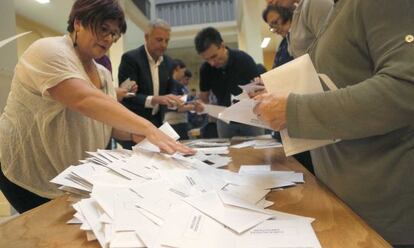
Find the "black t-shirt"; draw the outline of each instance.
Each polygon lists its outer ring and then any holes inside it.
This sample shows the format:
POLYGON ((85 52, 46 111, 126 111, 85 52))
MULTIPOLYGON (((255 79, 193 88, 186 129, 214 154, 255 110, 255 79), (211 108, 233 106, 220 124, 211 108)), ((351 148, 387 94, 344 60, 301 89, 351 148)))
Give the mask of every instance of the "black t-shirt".
POLYGON ((200 69, 200 91, 211 91, 216 95, 218 102, 217 104, 223 106, 231 106, 231 95, 238 96, 242 91, 237 85, 244 85, 249 83, 253 79, 259 75, 259 73, 256 64, 251 56, 244 52, 239 50, 235 50, 227 48, 229 56, 227 64, 224 68, 215 68, 209 65, 207 62, 203 63, 200 69))

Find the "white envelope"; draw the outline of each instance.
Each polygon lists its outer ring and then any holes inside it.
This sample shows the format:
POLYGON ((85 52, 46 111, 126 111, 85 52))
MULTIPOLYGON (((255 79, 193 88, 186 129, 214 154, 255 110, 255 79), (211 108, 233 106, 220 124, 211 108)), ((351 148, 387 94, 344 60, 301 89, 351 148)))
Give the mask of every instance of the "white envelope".
POLYGON ((185 198, 184 201, 196 208, 205 214, 228 227, 236 232, 240 234, 264 221, 265 220, 270 218, 273 216, 270 214, 262 213, 255 211, 227 205, 224 205, 219 197, 215 191, 211 191, 206 193, 205 193, 198 196, 185 198))
MULTIPOLYGON (((178 140, 180 137, 171 126, 168 122, 165 122, 160 128, 159 126, 159 130, 163 132, 167 135, 175 140, 178 140)), ((160 149, 156 146, 154 145, 146 139, 145 139, 133 147, 135 148, 136 147, 149 151, 156 152, 160 152, 160 149)))
POLYGON ((182 202, 174 205, 170 210, 167 216, 168 216, 160 233, 160 243, 165 246, 169 247, 192 248, 196 247, 199 248, 234 248, 236 234, 216 221, 189 205, 182 202))
POLYGON ((258 127, 267 129, 271 129, 269 126, 260 120, 258 118, 253 112, 253 109, 257 102, 252 99, 244 99, 236 103, 225 109, 218 115, 220 119, 225 120, 232 121, 258 127))
POLYGON ((263 199, 270 190, 258 188, 253 186, 242 186, 230 184, 227 184, 221 191, 225 192, 245 201, 251 204, 256 204, 263 199))
POLYGON ((321 246, 310 223, 306 221, 290 220, 284 220, 273 219, 265 221, 242 235, 237 237, 236 248, 249 248, 253 247, 270 248, 284 248, 288 247, 303 248, 320 248, 321 246))
MULTIPOLYGON (((308 54, 306 54, 300 57, 261 75, 261 77, 265 85, 267 92, 276 94, 282 96, 287 96, 291 93, 304 94, 323 92, 323 89, 316 71, 308 54)), ((312 150, 319 147, 334 143, 334 140, 322 140, 300 139, 289 137, 287 130, 285 129, 280 131, 283 146, 286 156, 288 156, 305 151, 312 150)))
POLYGON ((179 195, 184 193, 178 191, 170 190, 170 187, 167 181, 163 180, 153 180, 143 184, 131 187, 132 190, 137 193, 141 197, 137 201, 137 206, 144 209, 159 218, 164 219, 171 205, 179 200, 179 195))
POLYGON ((204 104, 204 111, 201 113, 199 114, 207 114, 217 119, 219 118, 219 114, 225 109, 226 109, 226 107, 217 105, 208 104, 204 104))
POLYGON ((86 221, 91 229, 92 229, 93 233, 102 247, 106 246, 104 233, 103 230, 103 225, 99 220, 99 212, 97 203, 92 199, 90 197, 89 199, 85 199, 80 202, 79 206, 82 213, 85 218, 86 221))

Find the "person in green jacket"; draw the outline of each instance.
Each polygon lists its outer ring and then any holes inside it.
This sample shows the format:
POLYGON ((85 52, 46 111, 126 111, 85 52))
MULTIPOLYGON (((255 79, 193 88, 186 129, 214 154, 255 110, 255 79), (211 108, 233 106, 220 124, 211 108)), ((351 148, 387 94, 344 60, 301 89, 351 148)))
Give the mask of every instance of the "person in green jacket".
POLYGON ((312 59, 318 72, 328 75, 339 89, 322 93, 305 95, 291 94, 287 97, 265 94, 255 98, 260 101, 255 108, 256 115, 275 129, 279 130, 286 127, 290 136, 294 138, 321 139, 339 139, 343 141, 311 151, 312 157, 317 177, 390 243, 399 247, 413 247, 414 243, 414 73, 414 0, 338 0, 319 37, 310 50, 312 59))

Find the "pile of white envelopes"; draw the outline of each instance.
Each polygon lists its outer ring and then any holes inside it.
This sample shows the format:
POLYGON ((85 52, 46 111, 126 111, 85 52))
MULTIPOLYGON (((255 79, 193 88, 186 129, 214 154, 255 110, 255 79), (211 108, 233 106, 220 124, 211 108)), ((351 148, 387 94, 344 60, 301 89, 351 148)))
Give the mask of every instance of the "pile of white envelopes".
POLYGON ((270 171, 270 166, 260 166, 243 166, 239 173, 215 168, 198 159, 198 155, 187 157, 177 154, 171 156, 157 152, 135 149, 134 151, 122 150, 100 150, 90 153, 91 157, 76 166, 71 166, 51 181, 62 186, 61 189, 70 192, 79 199, 72 205, 77 212, 69 223, 81 224, 81 229, 86 231, 89 240, 97 239, 102 247, 227 247, 321 247, 311 226, 313 219, 265 209, 274 203, 265 200, 265 196, 271 189, 294 185, 298 182, 303 182, 303 174, 290 171, 270 171))

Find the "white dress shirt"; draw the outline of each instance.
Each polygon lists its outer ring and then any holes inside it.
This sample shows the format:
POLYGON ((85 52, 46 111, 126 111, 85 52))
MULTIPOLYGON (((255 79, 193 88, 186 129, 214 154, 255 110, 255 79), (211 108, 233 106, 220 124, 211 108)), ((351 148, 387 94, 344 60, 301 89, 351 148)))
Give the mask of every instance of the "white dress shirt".
POLYGON ((153 95, 146 98, 145 107, 148 108, 153 108, 152 113, 152 115, 158 114, 157 113, 159 109, 159 104, 153 105, 151 103, 153 96, 158 96, 159 94, 159 66, 162 62, 163 60, 163 56, 162 56, 156 61, 154 60, 148 51, 147 47, 145 44, 145 49, 147 56, 149 64, 151 75, 153 86, 153 95))

